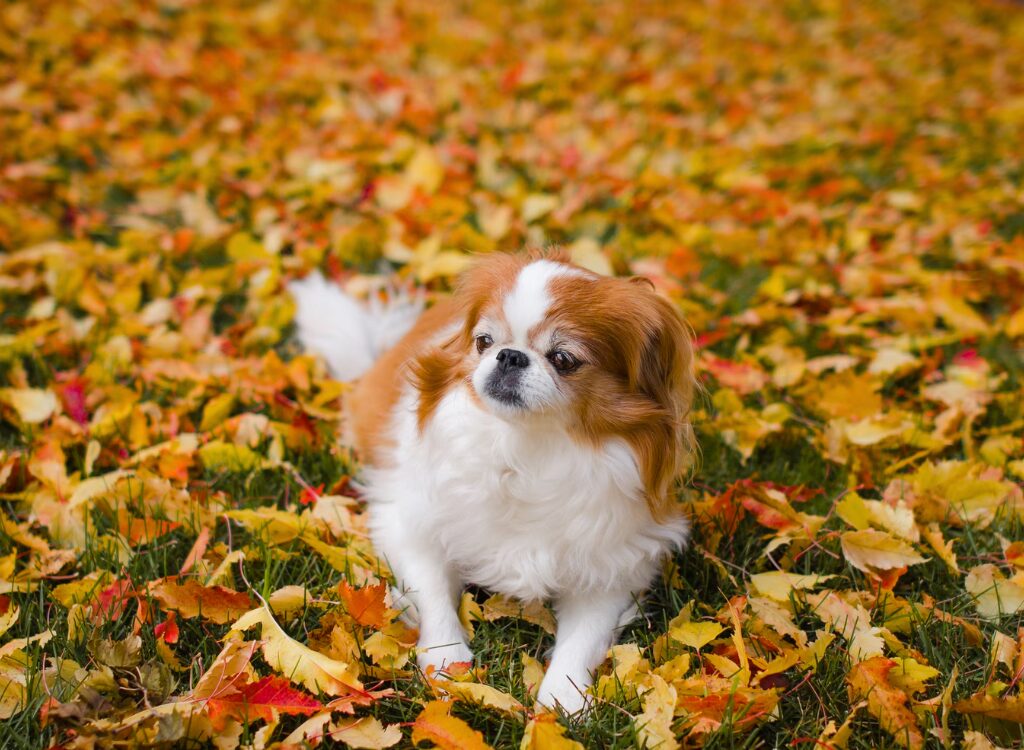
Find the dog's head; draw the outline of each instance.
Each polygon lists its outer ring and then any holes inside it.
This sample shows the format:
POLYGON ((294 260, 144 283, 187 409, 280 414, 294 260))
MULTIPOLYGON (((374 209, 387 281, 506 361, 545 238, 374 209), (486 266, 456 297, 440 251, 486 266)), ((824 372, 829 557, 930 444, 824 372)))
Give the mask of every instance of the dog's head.
POLYGON ((522 255, 493 254, 482 259, 462 278, 455 295, 463 320, 458 332, 441 346, 423 353, 413 368, 421 394, 420 417, 424 422, 447 390, 463 382, 482 408, 508 422, 566 429, 578 439, 595 444, 612 437, 622 437, 633 449, 653 510, 660 511, 688 453, 692 434, 687 418, 694 390, 691 339, 676 308, 656 292, 648 280, 603 277, 571 264, 562 255, 533 253, 522 255))

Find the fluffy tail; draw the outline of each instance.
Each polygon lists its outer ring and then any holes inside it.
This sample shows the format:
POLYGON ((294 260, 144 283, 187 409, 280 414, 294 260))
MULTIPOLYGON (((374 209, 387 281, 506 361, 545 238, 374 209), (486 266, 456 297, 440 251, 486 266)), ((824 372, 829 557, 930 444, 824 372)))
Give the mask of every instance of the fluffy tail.
POLYGON ((379 356, 393 346, 411 329, 423 308, 423 298, 400 293, 390 294, 387 302, 382 302, 374 294, 368 304, 364 304, 345 293, 336 285, 327 281, 318 271, 304 278, 289 283, 288 289, 296 304, 295 321, 298 337, 304 348, 323 357, 327 363, 332 376, 340 380, 353 380, 365 373, 379 356))

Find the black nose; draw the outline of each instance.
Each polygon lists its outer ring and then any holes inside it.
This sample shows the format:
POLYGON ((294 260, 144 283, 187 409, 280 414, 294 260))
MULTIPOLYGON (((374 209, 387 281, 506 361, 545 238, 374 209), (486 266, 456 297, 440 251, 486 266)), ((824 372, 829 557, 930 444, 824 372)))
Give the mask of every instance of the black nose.
POLYGON ((529 363, 529 358, 524 352, 517 350, 506 348, 500 351, 497 355, 498 369, 504 372, 510 369, 515 368, 523 369, 527 367, 529 363))

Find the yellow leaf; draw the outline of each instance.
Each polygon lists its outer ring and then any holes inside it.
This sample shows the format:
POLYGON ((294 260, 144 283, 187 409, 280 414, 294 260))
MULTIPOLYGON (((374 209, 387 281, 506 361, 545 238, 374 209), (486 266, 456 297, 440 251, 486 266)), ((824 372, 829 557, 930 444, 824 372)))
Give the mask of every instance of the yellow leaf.
POLYGON ((247 472, 259 467, 264 460, 247 446, 230 444, 216 439, 204 445, 199 449, 198 454, 205 468, 212 471, 225 470, 239 472, 247 472))
POLYGON ((669 631, 669 637, 691 648, 698 650, 712 641, 724 630, 723 626, 717 622, 705 621, 697 621, 680 624, 672 627, 669 631))
POLYGON ((402 739, 401 727, 395 723, 385 727, 377 717, 368 716, 360 718, 345 720, 331 726, 330 731, 330 739, 342 742, 342 746, 364 750, 382 750, 398 744, 402 739))
POLYGON ((809 590, 835 577, 831 575, 805 574, 796 574, 777 571, 751 575, 751 585, 762 594, 775 600, 784 602, 789 600, 792 590, 809 590))
POLYGON ((312 602, 314 597, 305 587, 297 585, 289 585, 276 590, 267 597, 267 601, 274 614, 289 617, 303 610, 312 602))
POLYGON ((613 275, 613 270, 610 262, 602 251, 598 241, 588 237, 583 237, 572 243, 568 248, 572 262, 600 275, 607 276, 613 275))
POLYGON ((929 545, 940 559, 945 563, 950 572, 957 576, 961 573, 953 546, 954 540, 945 541, 938 523, 932 523, 923 529, 921 533, 924 539, 929 545))
POLYGON ((910 544, 887 533, 873 529, 864 529, 859 531, 844 532, 840 536, 841 544, 846 560, 856 568, 868 574, 926 562, 926 558, 921 557, 910 544))
POLYGON ((271 507, 231 510, 226 513, 227 517, 239 523, 255 535, 273 545, 283 544, 296 538, 302 531, 301 519, 294 514, 271 507))
POLYGON ((540 685, 545 675, 545 670, 543 664, 533 657, 524 651, 520 656, 523 667, 523 672, 522 677, 524 686, 530 698, 535 699, 540 685))
POLYGON ((876 445, 886 440, 900 436, 913 428, 913 423, 895 413, 872 417, 854 422, 848 422, 844 420, 837 420, 847 441, 855 446, 867 447, 876 445))
POLYGON ((478 683, 447 680, 437 680, 435 685, 454 697, 465 701, 511 714, 521 714, 524 710, 522 704, 512 696, 488 685, 478 683))
POLYGON ((652 675, 649 689, 644 692, 642 700, 643 711, 635 720, 642 746, 651 750, 673 750, 679 746, 672 726, 677 699, 676 688, 657 675, 652 675))
POLYGON ((791 612, 778 603, 770 599, 748 595, 747 603, 753 613, 762 621, 781 635, 790 637, 799 647, 807 644, 807 635, 793 621, 791 612))
POLYGON ((1014 614, 1024 608, 1024 573, 1018 573, 1012 578, 1008 579, 995 565, 985 564, 973 568, 968 572, 965 582, 966 591, 972 596, 979 615, 988 619, 995 619, 1004 615, 1014 614))
MULTIPOLYGON (((394 670, 402 669, 409 660, 412 648, 416 644, 415 631, 410 629, 399 620, 391 623, 373 634, 363 642, 363 651, 379 666, 394 670)), ((336 627, 335 634, 340 631, 336 627)))
POLYGON ((733 684, 740 687, 745 687, 750 682, 750 672, 732 660, 724 656, 713 653, 709 653, 702 656, 705 661, 710 664, 725 678, 733 681, 733 684))
POLYGON ((444 176, 444 168, 433 148, 424 144, 417 148, 412 157, 405 168, 405 178, 411 186, 418 187, 427 195, 435 193, 442 184, 444 176))
POLYGON ((17 620, 19 613, 19 607, 12 604, 6 613, 0 615, 0 636, 6 633, 17 620))
POLYGON ((475 630, 475 622, 484 619, 482 609, 470 592, 464 592, 461 598, 459 610, 459 620, 466 632, 469 639, 473 638, 475 630))
POLYGON ((27 676, 25 668, 4 664, 0 666, 0 720, 6 720, 23 710, 27 704, 27 693, 26 684, 27 676))
POLYGON ((869 613, 859 604, 849 604, 832 591, 807 596, 807 600, 813 609, 814 614, 848 641, 850 658, 856 661, 881 655, 884 648, 884 641, 881 636, 882 630, 871 625, 869 613))
POLYGON ((756 679, 759 681, 765 677, 776 674, 780 674, 799 664, 803 663, 802 659, 803 653, 801 649, 790 649, 774 659, 768 662, 758 674, 756 679))
POLYGON ((223 393, 208 401, 203 410, 200 427, 200 431, 208 431, 220 424, 229 416, 234 407, 237 399, 233 393, 223 393))
POLYGON ((263 655, 271 668, 315 694, 322 692, 333 696, 348 695, 363 688, 355 672, 348 664, 330 658, 296 641, 286 634, 265 606, 261 606, 243 615, 231 628, 231 632, 242 632, 257 625, 261 626, 263 655))
POLYGON ((547 632, 553 635, 556 629, 554 615, 540 602, 521 603, 499 594, 494 594, 483 603, 482 610, 484 619, 490 622, 505 617, 519 618, 540 626, 547 632))
POLYGON ((977 731, 969 730, 964 732, 962 750, 1009 750, 1009 748, 1005 748, 996 745, 982 733, 977 731))
POLYGON ((489 750, 490 746, 485 742, 481 733, 473 729, 461 719, 450 715, 451 704, 433 700, 425 706, 412 725, 412 741, 414 745, 426 740, 433 743, 442 750, 489 750))
POLYGON ((526 196, 523 201, 521 211, 524 222, 531 223, 549 213, 559 205, 560 199, 556 196, 551 194, 533 193, 526 196))
POLYGON ((928 665, 920 663, 913 658, 905 657, 895 658, 896 666, 889 673, 889 681, 912 697, 913 695, 926 689, 926 683, 939 675, 940 671, 928 665))
POLYGON ((526 726, 526 728, 518 750, 584 750, 584 746, 578 742, 565 737, 565 728, 557 721, 557 717, 549 713, 541 713, 531 720, 526 726))
POLYGON ((1016 338, 1024 336, 1024 307, 1022 307, 1013 314, 1007 320, 1005 324, 1005 332, 1008 337, 1012 338, 1016 338))
POLYGON ((52 391, 32 388, 2 388, 0 392, 0 401, 14 409, 20 421, 25 424, 37 424, 43 422, 52 416, 58 407, 58 401, 56 396, 52 391))
POLYGON ((993 718, 1024 724, 1024 695, 993 696, 985 692, 981 692, 968 699, 955 703, 952 708, 961 713, 971 715, 981 715, 993 718))

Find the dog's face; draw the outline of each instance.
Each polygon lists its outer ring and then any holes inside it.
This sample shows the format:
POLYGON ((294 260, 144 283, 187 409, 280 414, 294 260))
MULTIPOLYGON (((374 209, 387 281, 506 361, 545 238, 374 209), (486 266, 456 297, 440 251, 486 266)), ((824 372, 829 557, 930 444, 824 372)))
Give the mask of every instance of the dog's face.
POLYGON ((555 282, 573 280, 583 284, 593 284, 596 278, 579 269, 547 260, 541 260, 522 267, 510 287, 504 286, 488 296, 471 331, 472 346, 467 355, 472 372, 470 381, 477 397, 487 409, 504 418, 515 419, 538 415, 550 415, 567 419, 575 398, 574 386, 580 379, 584 368, 595 364, 593 356, 575 328, 558 313, 562 310, 555 282))
POLYGON ((644 280, 601 277, 557 258, 496 254, 483 260, 466 275, 455 294, 464 320, 459 332, 441 347, 421 357, 416 365, 421 397, 421 422, 447 389, 464 382, 481 408, 510 423, 554 424, 594 444, 613 436, 630 442, 646 480, 649 498, 661 498, 680 468, 689 444, 690 429, 686 421, 694 387, 690 338, 676 310, 644 280))

